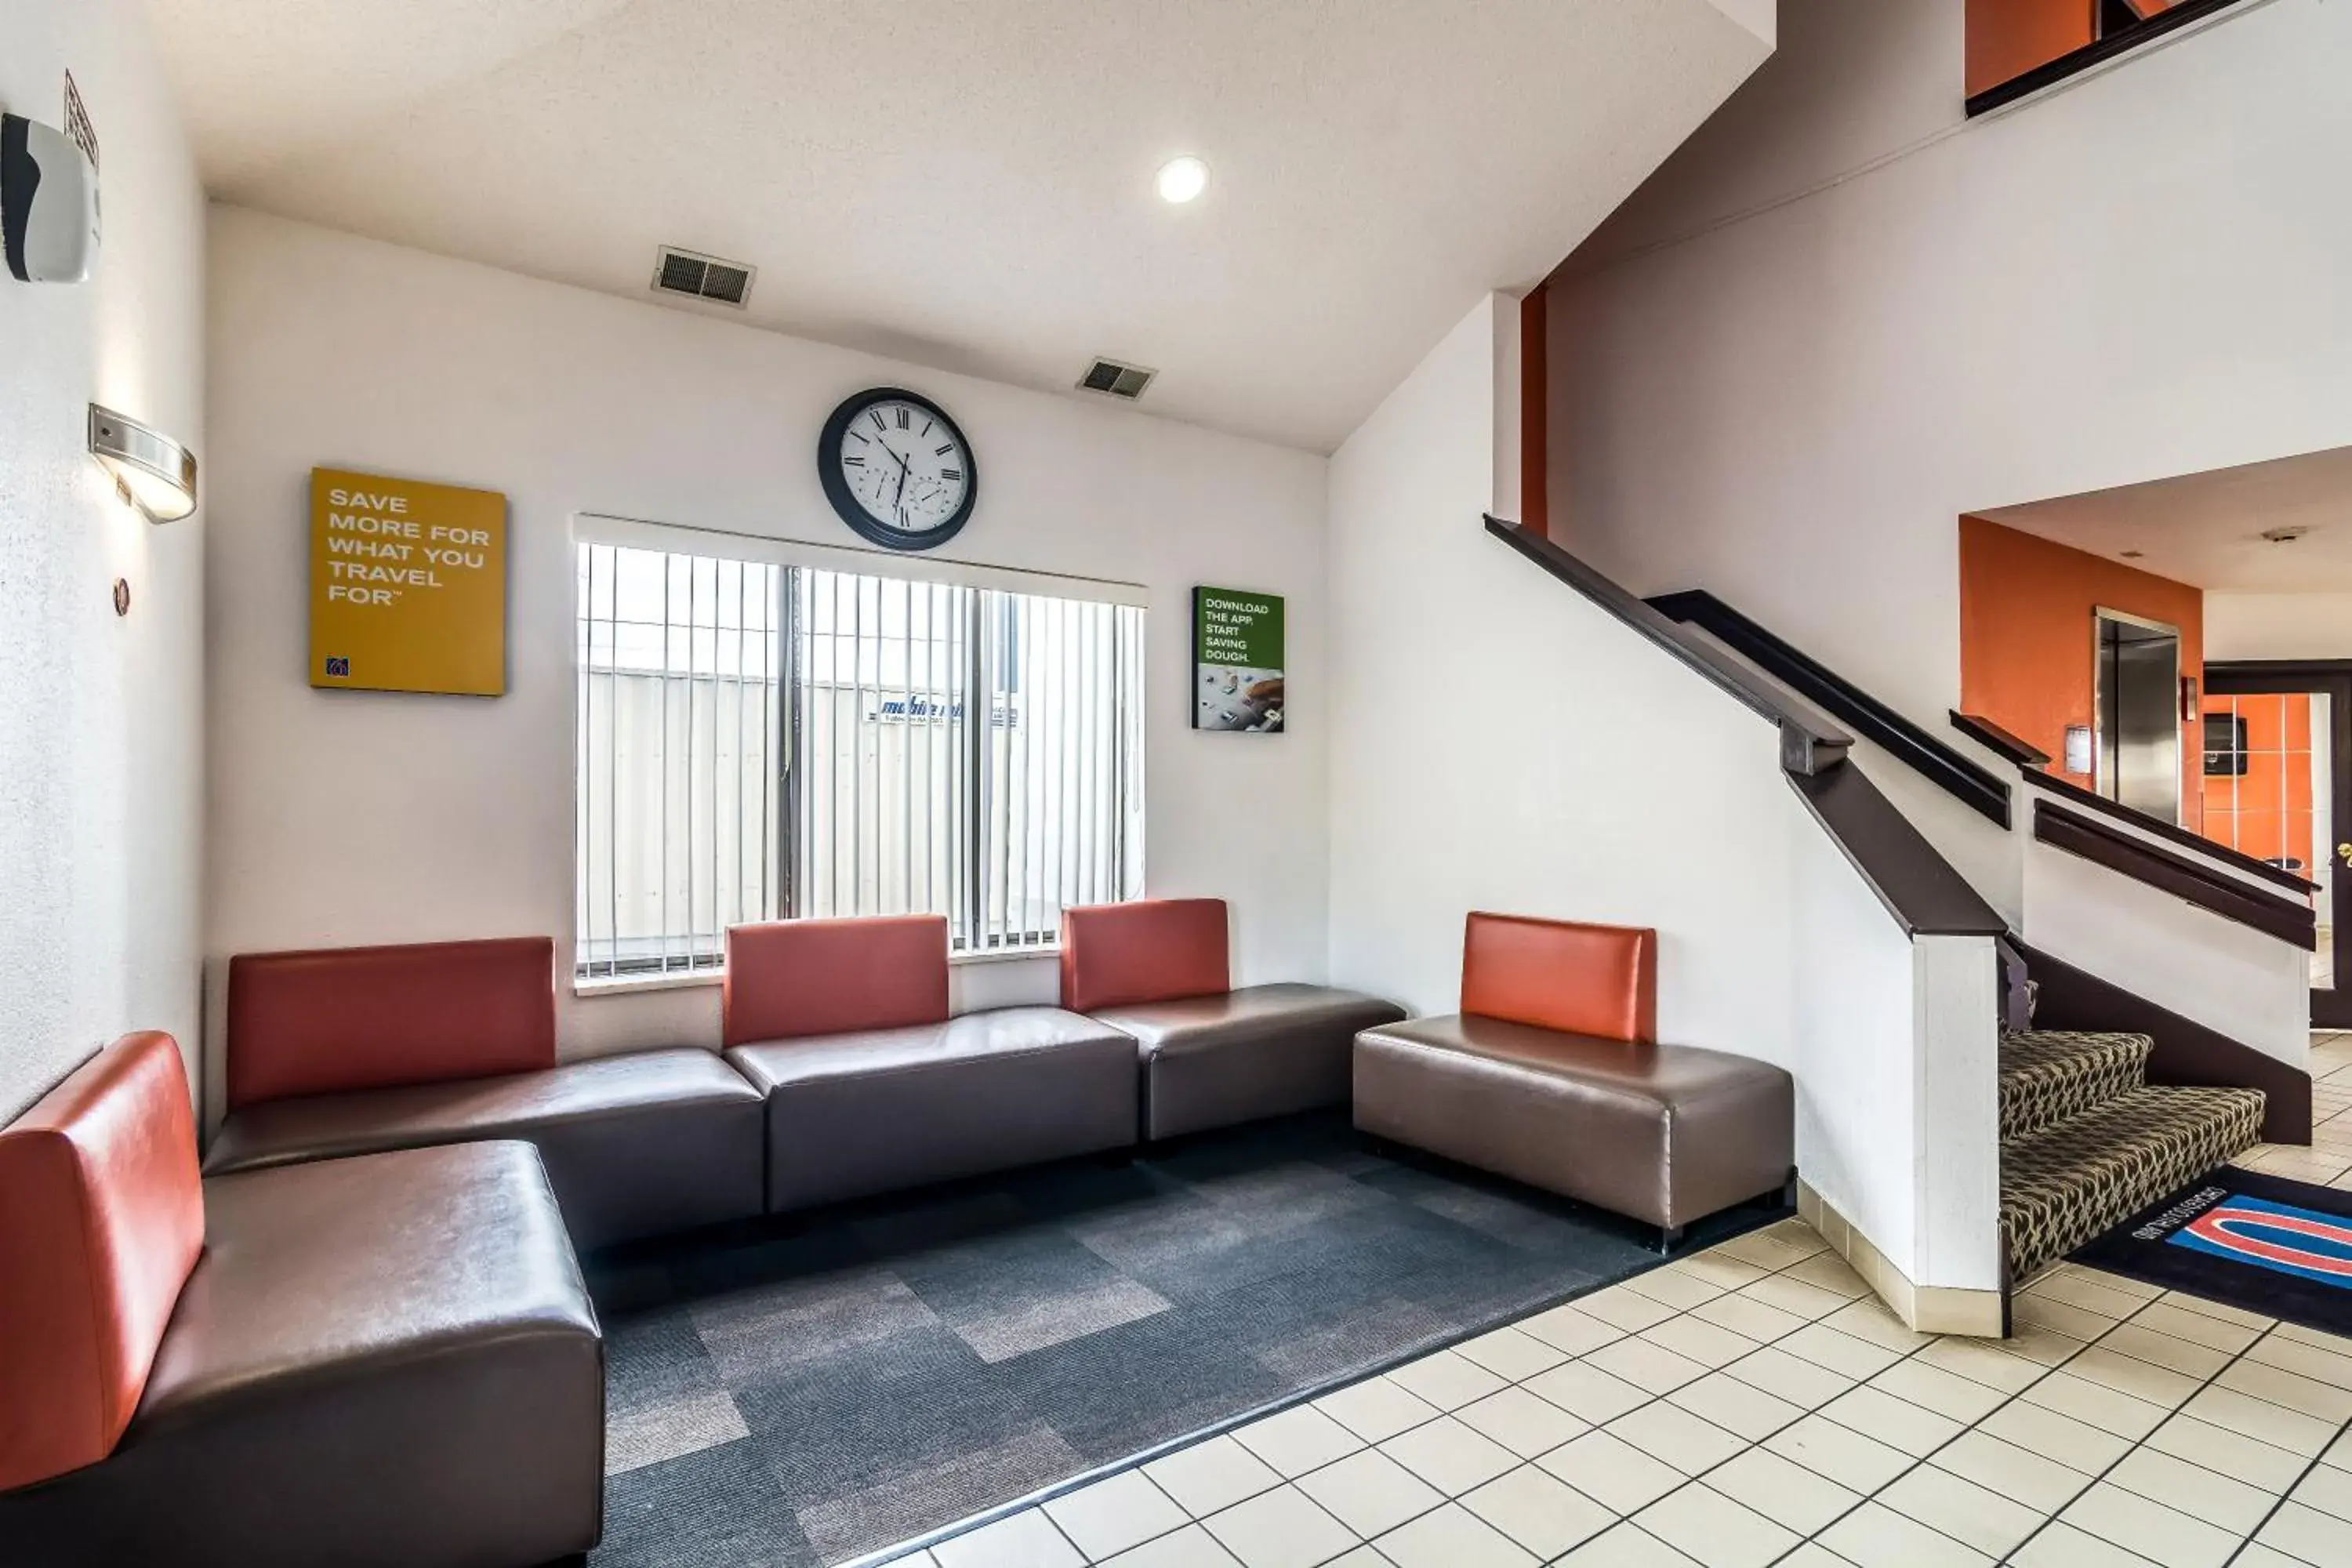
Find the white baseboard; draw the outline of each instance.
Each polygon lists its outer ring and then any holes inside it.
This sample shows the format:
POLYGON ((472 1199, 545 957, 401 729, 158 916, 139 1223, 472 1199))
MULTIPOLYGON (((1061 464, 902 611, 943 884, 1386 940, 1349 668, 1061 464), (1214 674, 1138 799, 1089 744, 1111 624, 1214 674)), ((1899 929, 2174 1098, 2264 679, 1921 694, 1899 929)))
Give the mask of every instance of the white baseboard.
POLYGON ((1915 1332, 1993 1338, 2003 1335, 2002 1299, 2000 1291, 1917 1286, 1879 1251, 1877 1247, 1801 1178, 1798 1184, 1798 1212, 1880 1297, 1895 1316, 1915 1332))

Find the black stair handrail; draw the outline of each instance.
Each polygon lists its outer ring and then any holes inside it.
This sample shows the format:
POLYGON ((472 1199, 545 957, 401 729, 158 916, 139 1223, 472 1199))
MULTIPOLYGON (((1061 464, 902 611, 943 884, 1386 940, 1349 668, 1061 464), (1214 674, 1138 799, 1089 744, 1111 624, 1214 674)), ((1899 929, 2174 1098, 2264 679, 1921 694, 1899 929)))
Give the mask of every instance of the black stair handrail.
POLYGON ((1780 728, 1784 765, 1802 773, 1817 773, 1842 761, 1853 740, 1811 705, 1792 699, 1750 670, 1688 633, 1629 591, 1548 539, 1488 514, 1484 520, 1487 530, 1559 579, 1780 728))
POLYGON ((1862 771, 1845 763, 1852 738, 1810 704, 1782 690, 1710 642, 1692 633, 1561 547, 1519 526, 1487 515, 1487 531, 1779 728, 1783 775, 1907 936, 2005 936, 2007 924, 1862 771))
POLYGON ((1953 710, 1948 715, 1953 727, 2023 771, 2043 768, 2053 760, 2050 755, 1983 716, 1953 710))
POLYGON ((2264 879, 2305 899, 2319 890, 2318 885, 2276 865, 2248 855, 2178 825, 2149 815, 2100 795, 2056 773, 2034 773, 2027 779, 2032 784, 2062 796, 2069 804, 2100 814, 2166 840, 2192 854, 2264 879))
POLYGON ((1654 597, 1646 602, 1672 620, 1699 627, 1783 684, 1815 703, 2005 830, 2011 825, 2011 790, 1998 775, 1706 590, 1690 590, 1654 597))
POLYGON ((2036 799, 2032 817, 2034 838, 2307 952, 2316 952, 2316 916, 2309 903, 2279 895, 2216 871, 2209 866, 2050 800, 2036 799))

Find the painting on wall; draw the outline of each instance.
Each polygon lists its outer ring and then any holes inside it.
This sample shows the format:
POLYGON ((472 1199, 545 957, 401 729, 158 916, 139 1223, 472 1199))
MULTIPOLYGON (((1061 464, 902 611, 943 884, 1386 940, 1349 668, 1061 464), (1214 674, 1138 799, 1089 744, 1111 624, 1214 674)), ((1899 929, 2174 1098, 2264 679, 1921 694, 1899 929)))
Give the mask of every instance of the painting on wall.
POLYGON ((1284 604, 1282 597, 1220 588, 1197 587, 1194 592, 1195 660, 1193 725, 1198 730, 1279 734, 1285 727, 1284 604))

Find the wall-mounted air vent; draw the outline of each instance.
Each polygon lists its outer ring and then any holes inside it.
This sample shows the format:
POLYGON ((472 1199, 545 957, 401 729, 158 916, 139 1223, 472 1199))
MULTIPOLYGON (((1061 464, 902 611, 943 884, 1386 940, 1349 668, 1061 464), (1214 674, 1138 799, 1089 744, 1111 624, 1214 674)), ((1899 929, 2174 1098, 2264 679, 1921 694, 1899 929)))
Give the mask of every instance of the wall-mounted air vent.
POLYGON ((1099 358, 1089 369, 1077 384, 1081 389, 1099 393, 1130 401, 1139 398, 1156 375, 1158 372, 1099 358))
POLYGON ((670 247, 661 247, 657 253, 657 263, 652 284, 654 289, 740 308, 745 305, 757 269, 747 265, 670 247))

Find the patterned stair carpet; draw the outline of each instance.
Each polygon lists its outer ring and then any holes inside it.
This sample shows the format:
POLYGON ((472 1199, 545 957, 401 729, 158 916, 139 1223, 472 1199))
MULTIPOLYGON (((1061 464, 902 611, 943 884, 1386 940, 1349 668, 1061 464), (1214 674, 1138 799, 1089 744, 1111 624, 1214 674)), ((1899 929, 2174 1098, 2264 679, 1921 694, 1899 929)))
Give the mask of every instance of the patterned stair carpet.
POLYGON ((2154 1043, 2145 1035, 2039 1031, 2011 1034, 2001 1042, 1999 1100, 2001 1121, 2000 1228, 2013 1279, 2022 1280, 2171 1190, 2257 1143, 2266 1102, 2260 1089, 2148 1087, 2144 1073, 2154 1043))

